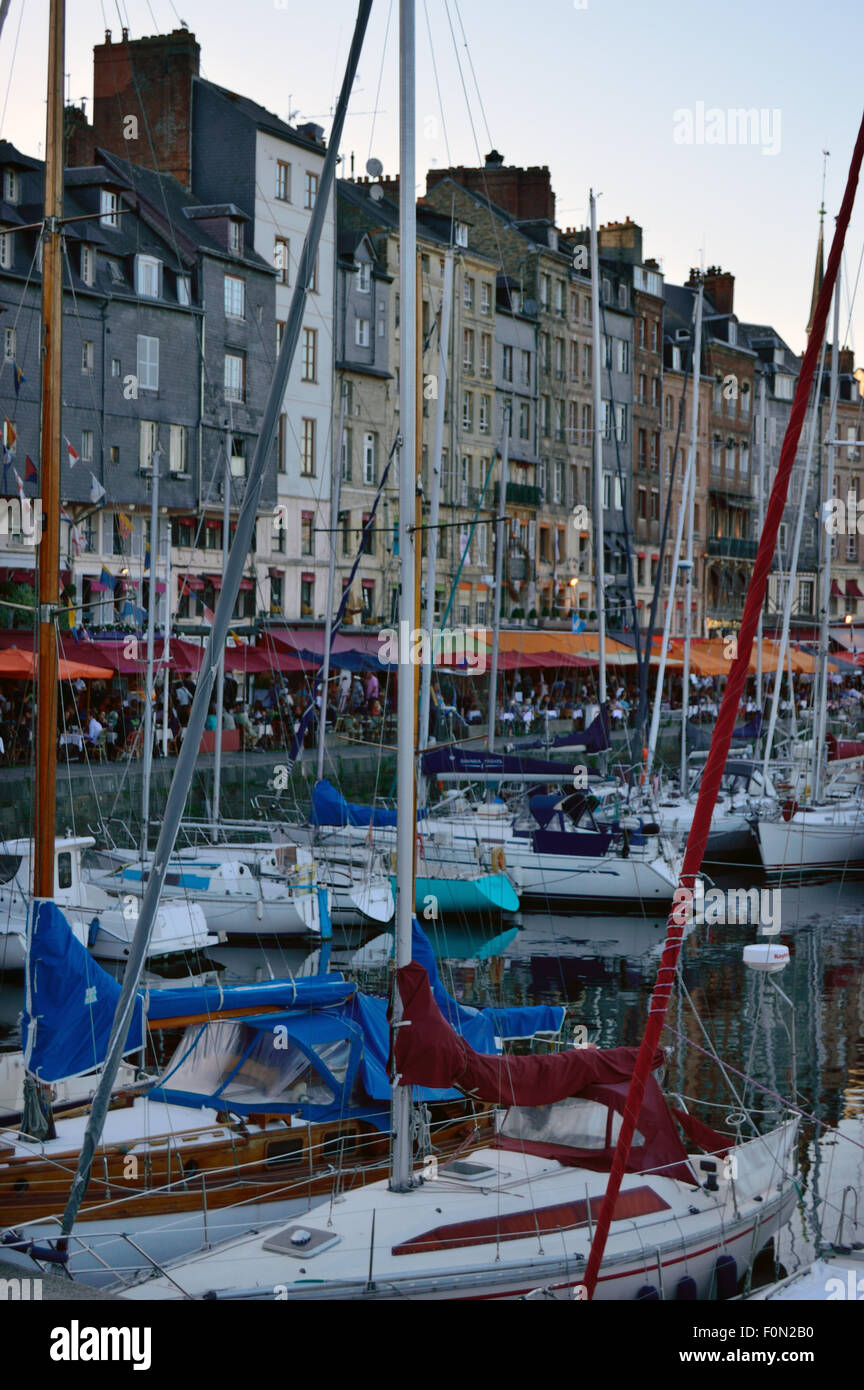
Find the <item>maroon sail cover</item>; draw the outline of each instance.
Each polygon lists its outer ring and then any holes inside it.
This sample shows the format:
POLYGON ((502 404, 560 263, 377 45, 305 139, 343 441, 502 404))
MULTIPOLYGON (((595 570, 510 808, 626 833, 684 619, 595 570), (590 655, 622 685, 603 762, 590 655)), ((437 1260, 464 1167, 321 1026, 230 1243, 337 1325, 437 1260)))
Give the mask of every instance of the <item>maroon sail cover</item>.
MULTIPOLYGON (((495 1056, 475 1053, 447 1023, 434 1000, 425 968, 414 961, 398 971, 398 985, 402 1001, 405 1024, 397 1029, 395 1060, 402 1082, 439 1088, 455 1087, 477 1099, 508 1106, 542 1106, 580 1094, 591 1084, 620 1082, 631 1077, 636 1050, 624 1047, 607 1050, 577 1049, 541 1056, 495 1056)), ((665 1060, 659 1050, 652 1065, 659 1068, 665 1060)))
POLYGON ((832 761, 855 758, 864 756, 864 742, 838 739, 834 734, 829 733, 826 737, 826 741, 828 752, 828 762, 832 761))

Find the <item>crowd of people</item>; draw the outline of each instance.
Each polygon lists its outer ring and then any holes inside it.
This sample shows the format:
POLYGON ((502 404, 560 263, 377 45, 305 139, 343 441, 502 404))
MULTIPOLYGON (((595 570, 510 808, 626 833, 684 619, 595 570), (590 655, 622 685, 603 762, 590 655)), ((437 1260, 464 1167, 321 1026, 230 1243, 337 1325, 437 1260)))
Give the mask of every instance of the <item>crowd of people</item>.
MULTIPOLYGON (((110 681, 78 679, 62 687, 58 708, 58 751, 66 759, 139 757, 142 753, 145 693, 132 678, 116 678, 110 681)), ((270 751, 290 748, 304 712, 311 705, 314 674, 251 676, 242 690, 235 675, 225 672, 222 728, 239 732, 235 747, 270 751)), ((503 737, 542 733, 553 719, 578 731, 588 727, 599 711, 594 683, 539 669, 502 672, 496 728, 503 737)), ((372 671, 355 671, 345 668, 333 671, 327 691, 326 727, 350 737, 378 735, 395 715, 396 684, 372 671)), ((488 717, 488 680, 438 672, 432 675, 429 736, 439 742, 483 733, 488 717)), ((0 758, 8 765, 33 761, 36 708, 34 693, 21 682, 0 682, 0 758)), ((166 716, 164 680, 157 680, 153 710, 154 752, 176 753, 185 734, 196 687, 195 676, 170 674, 166 716)), ((828 715, 856 726, 864 700, 860 675, 829 675, 828 715)), ((638 685, 629 668, 624 679, 612 674, 608 684, 608 706, 612 731, 633 728, 638 707, 638 685)), ((715 722, 722 697, 722 682, 717 676, 690 676, 689 719, 706 725, 715 722)), ((805 725, 813 714, 813 678, 805 674, 794 679, 794 718, 805 725)), ((681 710, 683 685, 679 674, 668 677, 663 713, 681 710)), ((752 677, 740 705, 739 719, 749 719, 759 712, 752 677)), ((309 747, 315 740, 323 700, 318 694, 313 718, 305 726, 303 743, 309 747)), ((781 719, 793 717, 793 701, 784 683, 779 704, 781 719)), ((216 693, 212 695, 205 728, 215 734, 217 723, 216 693)), ((766 702, 771 685, 769 677, 764 688, 766 702)))

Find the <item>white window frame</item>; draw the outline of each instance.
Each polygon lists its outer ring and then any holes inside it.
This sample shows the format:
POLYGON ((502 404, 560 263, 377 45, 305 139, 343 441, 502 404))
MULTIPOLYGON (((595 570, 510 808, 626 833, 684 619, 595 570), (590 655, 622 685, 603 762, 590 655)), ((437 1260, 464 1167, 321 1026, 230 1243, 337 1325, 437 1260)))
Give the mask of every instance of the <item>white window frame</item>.
POLYGON ((187 450, 187 429, 184 425, 171 424, 169 428, 169 472, 176 476, 184 476, 188 473, 187 450))
POLYGON ((92 287, 95 279, 95 253, 93 247, 85 244, 81 248, 80 272, 82 281, 87 285, 92 287))
POLYGON ((94 452, 94 430, 85 428, 81 432, 81 460, 85 462, 93 462, 94 452))
POLYGON ((94 371, 95 365, 95 345, 93 340, 82 340, 82 352, 81 367, 82 373, 90 374, 94 371))
POLYGON ((356 274, 356 289, 358 293, 371 293, 371 264, 365 261, 361 261, 357 263, 356 274))
POLYGON ((371 341, 371 323, 369 319, 358 316, 355 319, 355 345, 362 348, 369 348, 371 341))
POLYGON ((374 486, 376 482, 376 435, 372 432, 365 432, 363 438, 363 485, 374 486))
POLYGON ((14 362, 17 356, 17 329, 13 326, 8 326, 4 328, 4 345, 3 356, 5 361, 14 362))
POLYGON ((162 270, 162 262, 155 257, 144 255, 135 255, 135 291, 139 296, 153 299, 161 298, 162 270))
POLYGON ((116 229, 119 227, 120 196, 112 190, 103 188, 100 192, 100 226, 116 229))
POLYGON ((288 161, 277 160, 275 174, 275 191, 274 196, 278 201, 291 202, 292 171, 292 165, 288 161), (284 193, 279 191, 282 181, 283 170, 284 172, 284 193))
POLYGON ((189 306, 191 303, 191 288, 190 277, 183 275, 178 275, 176 284, 178 304, 182 306, 189 306))
POLYGON ((245 398, 245 360, 241 353, 226 351, 224 361, 224 399, 236 402, 242 402, 245 398), (238 370, 232 365, 238 363, 239 369, 239 386, 237 382, 238 370), (229 370, 229 363, 232 364, 229 370))
POLYGON ((139 389, 151 391, 159 391, 159 338, 145 335, 137 335, 137 351, 136 372, 139 389))
POLYGON ((152 472, 152 456, 158 450, 159 434, 159 427, 158 422, 142 419, 139 423, 139 469, 143 472, 152 472))
POLYGON ((226 317, 241 320, 245 320, 246 296, 245 280, 241 277, 225 273, 223 287, 224 309, 226 317))

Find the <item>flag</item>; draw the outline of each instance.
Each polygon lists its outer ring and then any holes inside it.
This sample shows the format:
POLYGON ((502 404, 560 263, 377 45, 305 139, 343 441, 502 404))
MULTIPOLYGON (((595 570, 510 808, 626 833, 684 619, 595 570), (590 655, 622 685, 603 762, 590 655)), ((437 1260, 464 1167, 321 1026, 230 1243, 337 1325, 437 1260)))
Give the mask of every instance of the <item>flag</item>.
POLYGON ((100 503, 106 496, 106 491, 92 473, 91 478, 92 484, 89 496, 91 503, 96 504, 100 503))
POLYGON ((19 498, 23 501, 25 500, 24 487, 23 482, 17 470, 13 466, 13 471, 16 482, 16 488, 19 498))
POLYGON ((214 611, 210 609, 207 605, 202 603, 203 614, 206 622, 212 624, 215 616, 214 611))
POLYGON ((22 369, 18 366, 17 362, 13 362, 13 382, 16 398, 18 397, 20 386, 26 382, 26 378, 23 373, 22 369))
POLYGON ((7 451, 14 455, 15 446, 17 441, 17 433, 13 423, 6 417, 4 417, 4 440, 7 451))
POLYGON ((117 515, 118 526, 123 539, 129 539, 133 533, 133 524, 129 516, 119 511, 117 515))
POLYGON ((578 617, 574 614, 571 621, 571 625, 573 633, 581 633, 586 627, 586 621, 578 617))
POLYGON ((67 447, 68 461, 70 467, 74 467, 79 460, 80 456, 74 448, 68 438, 69 437, 63 436, 67 447))
POLYGON ((25 456, 25 482, 35 481, 38 486, 38 472, 30 456, 25 456))
POLYGON ((146 610, 127 601, 123 605, 121 611, 121 617, 132 617, 141 625, 146 619, 147 615, 146 610))
POLYGON ((147 571, 150 569, 151 554, 149 541, 145 547, 144 566, 144 570, 147 571))
POLYGON ((119 582, 117 577, 113 576, 106 568, 102 567, 99 581, 101 588, 115 591, 119 582))

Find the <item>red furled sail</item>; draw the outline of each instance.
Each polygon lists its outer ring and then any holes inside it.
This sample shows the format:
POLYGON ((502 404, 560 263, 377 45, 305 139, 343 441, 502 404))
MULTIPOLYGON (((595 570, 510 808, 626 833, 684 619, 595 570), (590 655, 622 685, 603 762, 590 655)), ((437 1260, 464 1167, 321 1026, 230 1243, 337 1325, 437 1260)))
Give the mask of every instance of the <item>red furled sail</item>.
POLYGON ((830 732, 826 737, 829 762, 834 761, 864 757, 864 741, 840 740, 830 732))
MULTIPOLYGON (((737 641, 737 655, 730 672, 701 781, 697 803, 686 846, 679 884, 692 891, 702 862, 744 686, 749 673, 749 661, 757 625, 763 607, 768 578, 817 365, 864 156, 864 118, 859 129, 829 257, 810 332, 746 598, 737 641)), ((654 1055, 662 1033, 684 933, 684 924, 678 922, 675 908, 667 921, 667 936, 650 1005, 647 1025, 630 1085, 624 1117, 602 1209, 598 1218, 583 1281, 589 1298, 593 1297, 608 1234, 654 1055)))

